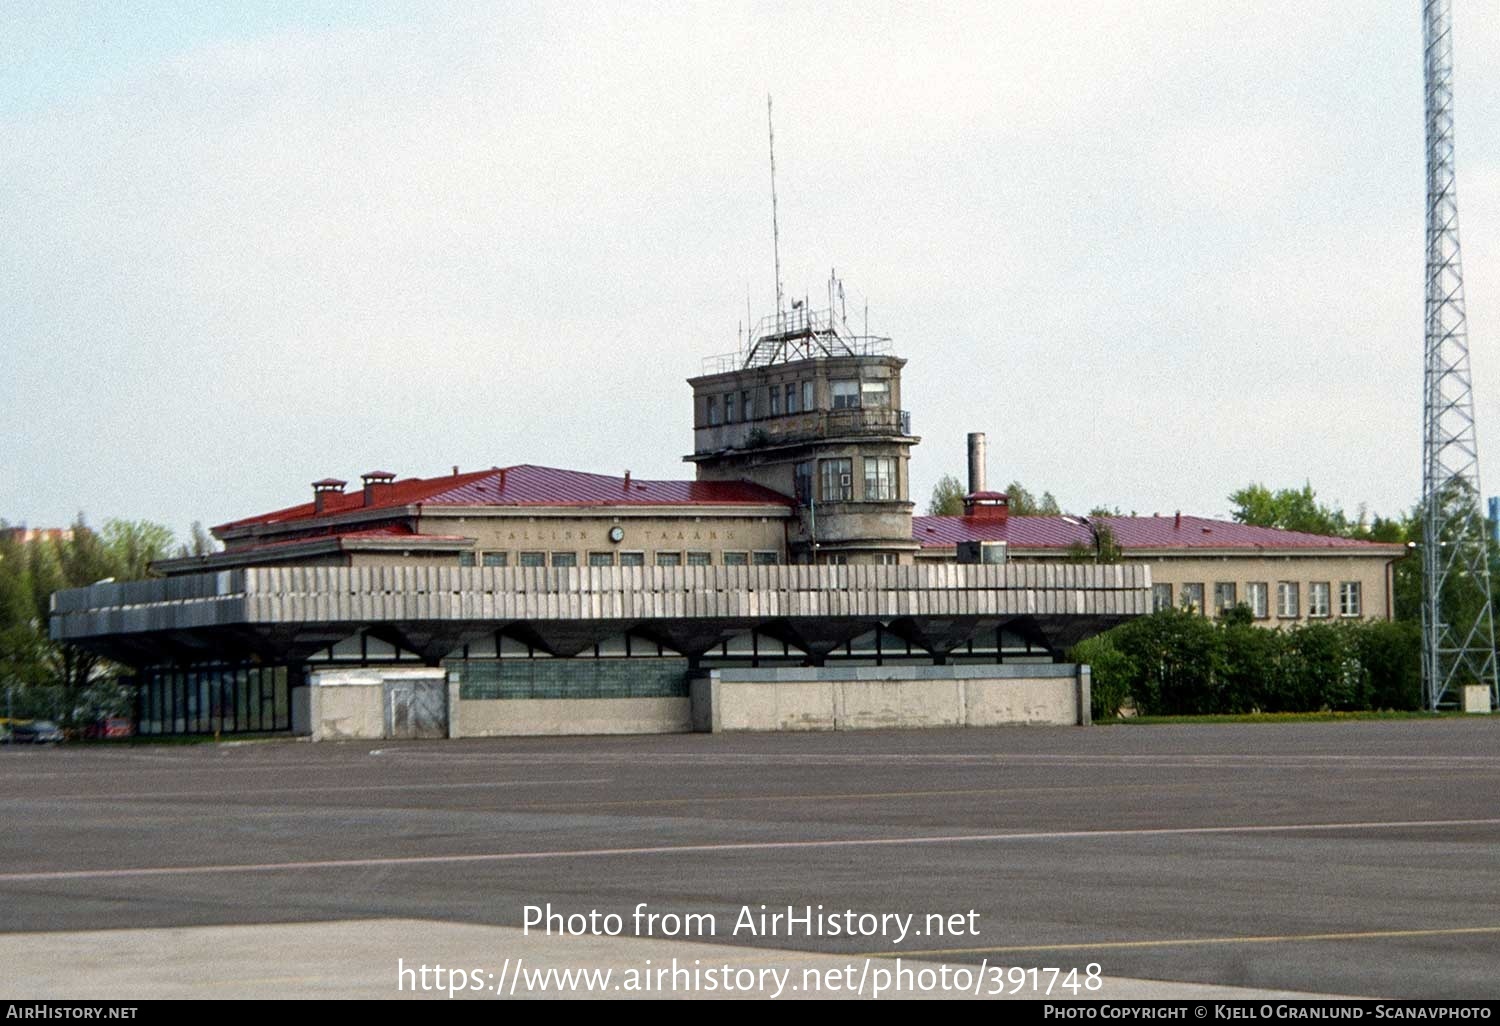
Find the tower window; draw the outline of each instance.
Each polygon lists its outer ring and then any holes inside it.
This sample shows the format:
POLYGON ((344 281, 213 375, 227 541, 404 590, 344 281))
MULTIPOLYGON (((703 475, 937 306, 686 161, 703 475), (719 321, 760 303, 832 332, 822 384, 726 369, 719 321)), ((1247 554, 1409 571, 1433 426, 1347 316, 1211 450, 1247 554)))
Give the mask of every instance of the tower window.
POLYGON ((853 497, 852 470, 852 459, 827 459, 820 461, 821 477, 821 494, 823 501, 850 501, 853 497))
POLYGON ((794 475, 794 490, 797 501, 803 505, 807 505, 812 498, 813 478, 814 473, 812 460, 796 463, 794 475))
POLYGON ((865 457, 863 461, 864 477, 864 498, 868 501, 894 501, 897 497, 896 472, 896 460, 892 457, 865 457))
POLYGON ((859 408, 860 402, 860 383, 854 379, 834 380, 830 382, 833 409, 859 408))

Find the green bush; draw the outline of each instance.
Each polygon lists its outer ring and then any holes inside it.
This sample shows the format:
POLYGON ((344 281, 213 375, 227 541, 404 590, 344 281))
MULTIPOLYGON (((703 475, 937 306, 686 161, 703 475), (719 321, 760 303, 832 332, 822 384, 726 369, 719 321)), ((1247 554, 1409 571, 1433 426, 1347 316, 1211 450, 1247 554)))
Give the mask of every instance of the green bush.
POLYGON ((1106 634, 1083 641, 1068 654, 1071 661, 1086 664, 1091 667, 1091 702, 1093 719, 1116 718, 1129 695, 1135 670, 1131 660, 1117 649, 1106 634))
POLYGON ((1222 638, 1215 625, 1203 617, 1185 610, 1170 609, 1131 621, 1116 629, 1113 644, 1134 665, 1131 694, 1138 712, 1156 715, 1193 715, 1215 711, 1217 680, 1223 656, 1222 638))
POLYGON ((1416 710, 1422 707, 1420 647, 1421 625, 1412 622, 1392 621, 1372 621, 1358 625, 1355 642, 1357 657, 1367 673, 1369 707, 1375 709, 1416 710))
POLYGON ((1220 707, 1218 711, 1229 714, 1242 714, 1267 709, 1268 697, 1280 674, 1285 638, 1282 632, 1257 626, 1252 623, 1226 622, 1219 625, 1223 640, 1224 654, 1222 673, 1219 683, 1220 707))
POLYGON ((1246 613, 1233 609, 1216 623, 1186 610, 1172 609, 1141 617, 1074 647, 1069 657, 1093 667, 1093 714, 1100 719, 1115 716, 1128 699, 1145 715, 1195 715, 1420 708, 1419 628, 1411 623, 1377 621, 1312 623, 1283 631, 1257 626, 1246 613))

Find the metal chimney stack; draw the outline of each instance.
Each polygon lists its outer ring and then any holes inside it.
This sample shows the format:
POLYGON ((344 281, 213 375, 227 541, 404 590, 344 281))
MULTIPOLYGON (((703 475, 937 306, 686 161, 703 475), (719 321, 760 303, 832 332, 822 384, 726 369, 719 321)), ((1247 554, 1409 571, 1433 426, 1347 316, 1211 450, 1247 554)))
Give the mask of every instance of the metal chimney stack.
POLYGON ((986 466, 987 446, 985 432, 968 433, 967 439, 968 457, 968 494, 986 491, 986 466))

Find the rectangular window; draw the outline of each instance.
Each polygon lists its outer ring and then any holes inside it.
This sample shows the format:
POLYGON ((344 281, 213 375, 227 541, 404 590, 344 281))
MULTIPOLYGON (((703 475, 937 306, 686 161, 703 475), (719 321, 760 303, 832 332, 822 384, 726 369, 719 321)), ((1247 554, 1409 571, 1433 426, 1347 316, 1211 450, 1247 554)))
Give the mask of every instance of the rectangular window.
POLYGON ((757 551, 753 553, 753 561, 755 565, 777 565, 779 562, 779 554, 775 551, 757 551))
POLYGON ((806 412, 811 412, 817 409, 815 394, 815 383, 812 379, 802 382, 802 409, 806 412))
POLYGON ((1299 585, 1294 582, 1284 582, 1278 582, 1277 593, 1277 617, 1287 619, 1292 619, 1300 616, 1300 602, 1299 585))
POLYGON ((1269 618, 1269 585, 1264 582, 1252 582, 1247 585, 1247 596, 1253 617, 1259 619, 1269 618))
POLYGON ((546 565, 546 556, 544 552, 521 552, 519 556, 519 565, 523 567, 540 567, 546 565))
POLYGON ((1216 612, 1221 614, 1234 608, 1237 603, 1237 588, 1234 582, 1216 582, 1214 588, 1214 607, 1216 612))
POLYGON ((1324 618, 1330 616, 1331 606, 1331 585, 1327 582, 1312 582, 1309 586, 1309 617, 1324 618))
POLYGON ((768 390, 769 409, 768 412, 769 416, 775 417, 780 415, 780 402, 782 393, 780 386, 773 384, 768 390))
POLYGON ((656 557, 656 565, 664 567, 674 567, 682 565, 682 558, 680 552, 657 552, 656 557))
POLYGON ((895 553, 880 553, 878 560, 878 564, 884 566, 894 566, 899 565, 899 555, 895 553))
POLYGON ((832 409, 841 409, 858 408, 860 400, 860 386, 857 379, 844 379, 830 381, 830 390, 832 398, 832 409))
POLYGON ((794 472, 794 493, 799 504, 807 505, 811 502, 813 495, 813 461, 807 461, 796 464, 794 472))
POLYGON ((827 459, 820 461, 821 477, 821 499, 826 502, 849 501, 853 499, 852 470, 852 459, 827 459))
POLYGON ((753 393, 747 390, 741 393, 741 415, 743 420, 747 422, 754 418, 754 408, 753 393))
POLYGON ((1181 599, 1182 605, 1190 611, 1196 613, 1202 613, 1206 610, 1204 604, 1205 586, 1201 583, 1187 583, 1182 586, 1181 599))
POLYGON ((552 566, 557 567, 574 567, 578 566, 578 557, 576 552, 553 552, 551 559, 552 566))
POLYGON ((848 561, 848 554, 830 554, 824 558, 824 565, 847 565, 848 561))
POLYGON ((729 393, 724 396, 724 419, 726 424, 735 423, 735 406, 736 398, 734 393, 729 393))
POLYGON ((619 555, 619 564, 623 567, 640 567, 645 565, 645 559, 644 552, 621 552, 619 555))
POLYGON ((872 381, 862 381, 860 388, 860 402, 863 407, 884 408, 890 406, 890 381, 886 379, 872 381))
POLYGON ((504 567, 508 565, 508 552, 485 552, 483 555, 483 565, 487 567, 504 567))
POLYGON ((1340 615, 1346 617, 1357 617, 1362 616, 1361 583, 1357 581, 1347 581, 1340 584, 1340 615))
POLYGON ((588 566, 613 566, 615 561, 614 552, 590 552, 588 556, 588 566))
POLYGON ((896 462, 894 457, 865 457, 863 461, 864 475, 864 497, 866 501, 893 501, 897 498, 896 477, 896 462))
POLYGON ((1173 593, 1173 585, 1159 583, 1152 586, 1152 605, 1153 613, 1174 608, 1173 593))
POLYGON ((709 395, 706 399, 706 418, 708 426, 718 426, 721 422, 720 408, 719 404, 718 397, 709 395))
POLYGON ((746 552, 727 551, 723 553, 723 563, 727 566, 746 566, 749 562, 749 554, 746 552))
POLYGON ((798 397, 799 387, 796 382, 786 383, 785 390, 786 414, 794 414, 799 412, 798 405, 798 397))
POLYGON ((687 565, 692 566, 707 566, 712 565, 712 560, 711 553, 707 552, 687 552, 687 565))
POLYGON ((459 555, 459 565, 465 567, 472 567, 476 565, 476 557, 474 552, 461 552, 459 555))

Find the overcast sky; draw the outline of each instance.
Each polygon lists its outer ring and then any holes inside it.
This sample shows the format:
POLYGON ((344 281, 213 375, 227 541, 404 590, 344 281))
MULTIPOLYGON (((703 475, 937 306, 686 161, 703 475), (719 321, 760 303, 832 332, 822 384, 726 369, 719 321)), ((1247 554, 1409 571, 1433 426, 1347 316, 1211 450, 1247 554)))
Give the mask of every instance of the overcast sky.
MULTIPOLYGON (((1080 512, 1100 503, 1142 512, 1228 513, 1227 493, 1248 482, 1314 486, 1324 500, 1394 513, 1420 493, 1424 172, 1420 1, 877 4, 73 4, 5 2, 0 47, 0 519, 40 526, 115 516, 211 524, 304 500, 312 480, 385 468, 406 477, 526 462, 642 477, 691 477, 690 378, 708 355, 733 350, 749 297, 757 317, 774 308, 765 99, 774 93, 783 274, 789 293, 819 296, 836 267, 856 308, 907 357, 903 404, 913 412, 912 498, 922 507, 941 473, 963 474, 965 432, 989 432, 991 485, 1017 479, 1080 512)), ((1494 4, 1454 0, 1460 205, 1485 491, 1500 490, 1500 13, 1494 4)))

